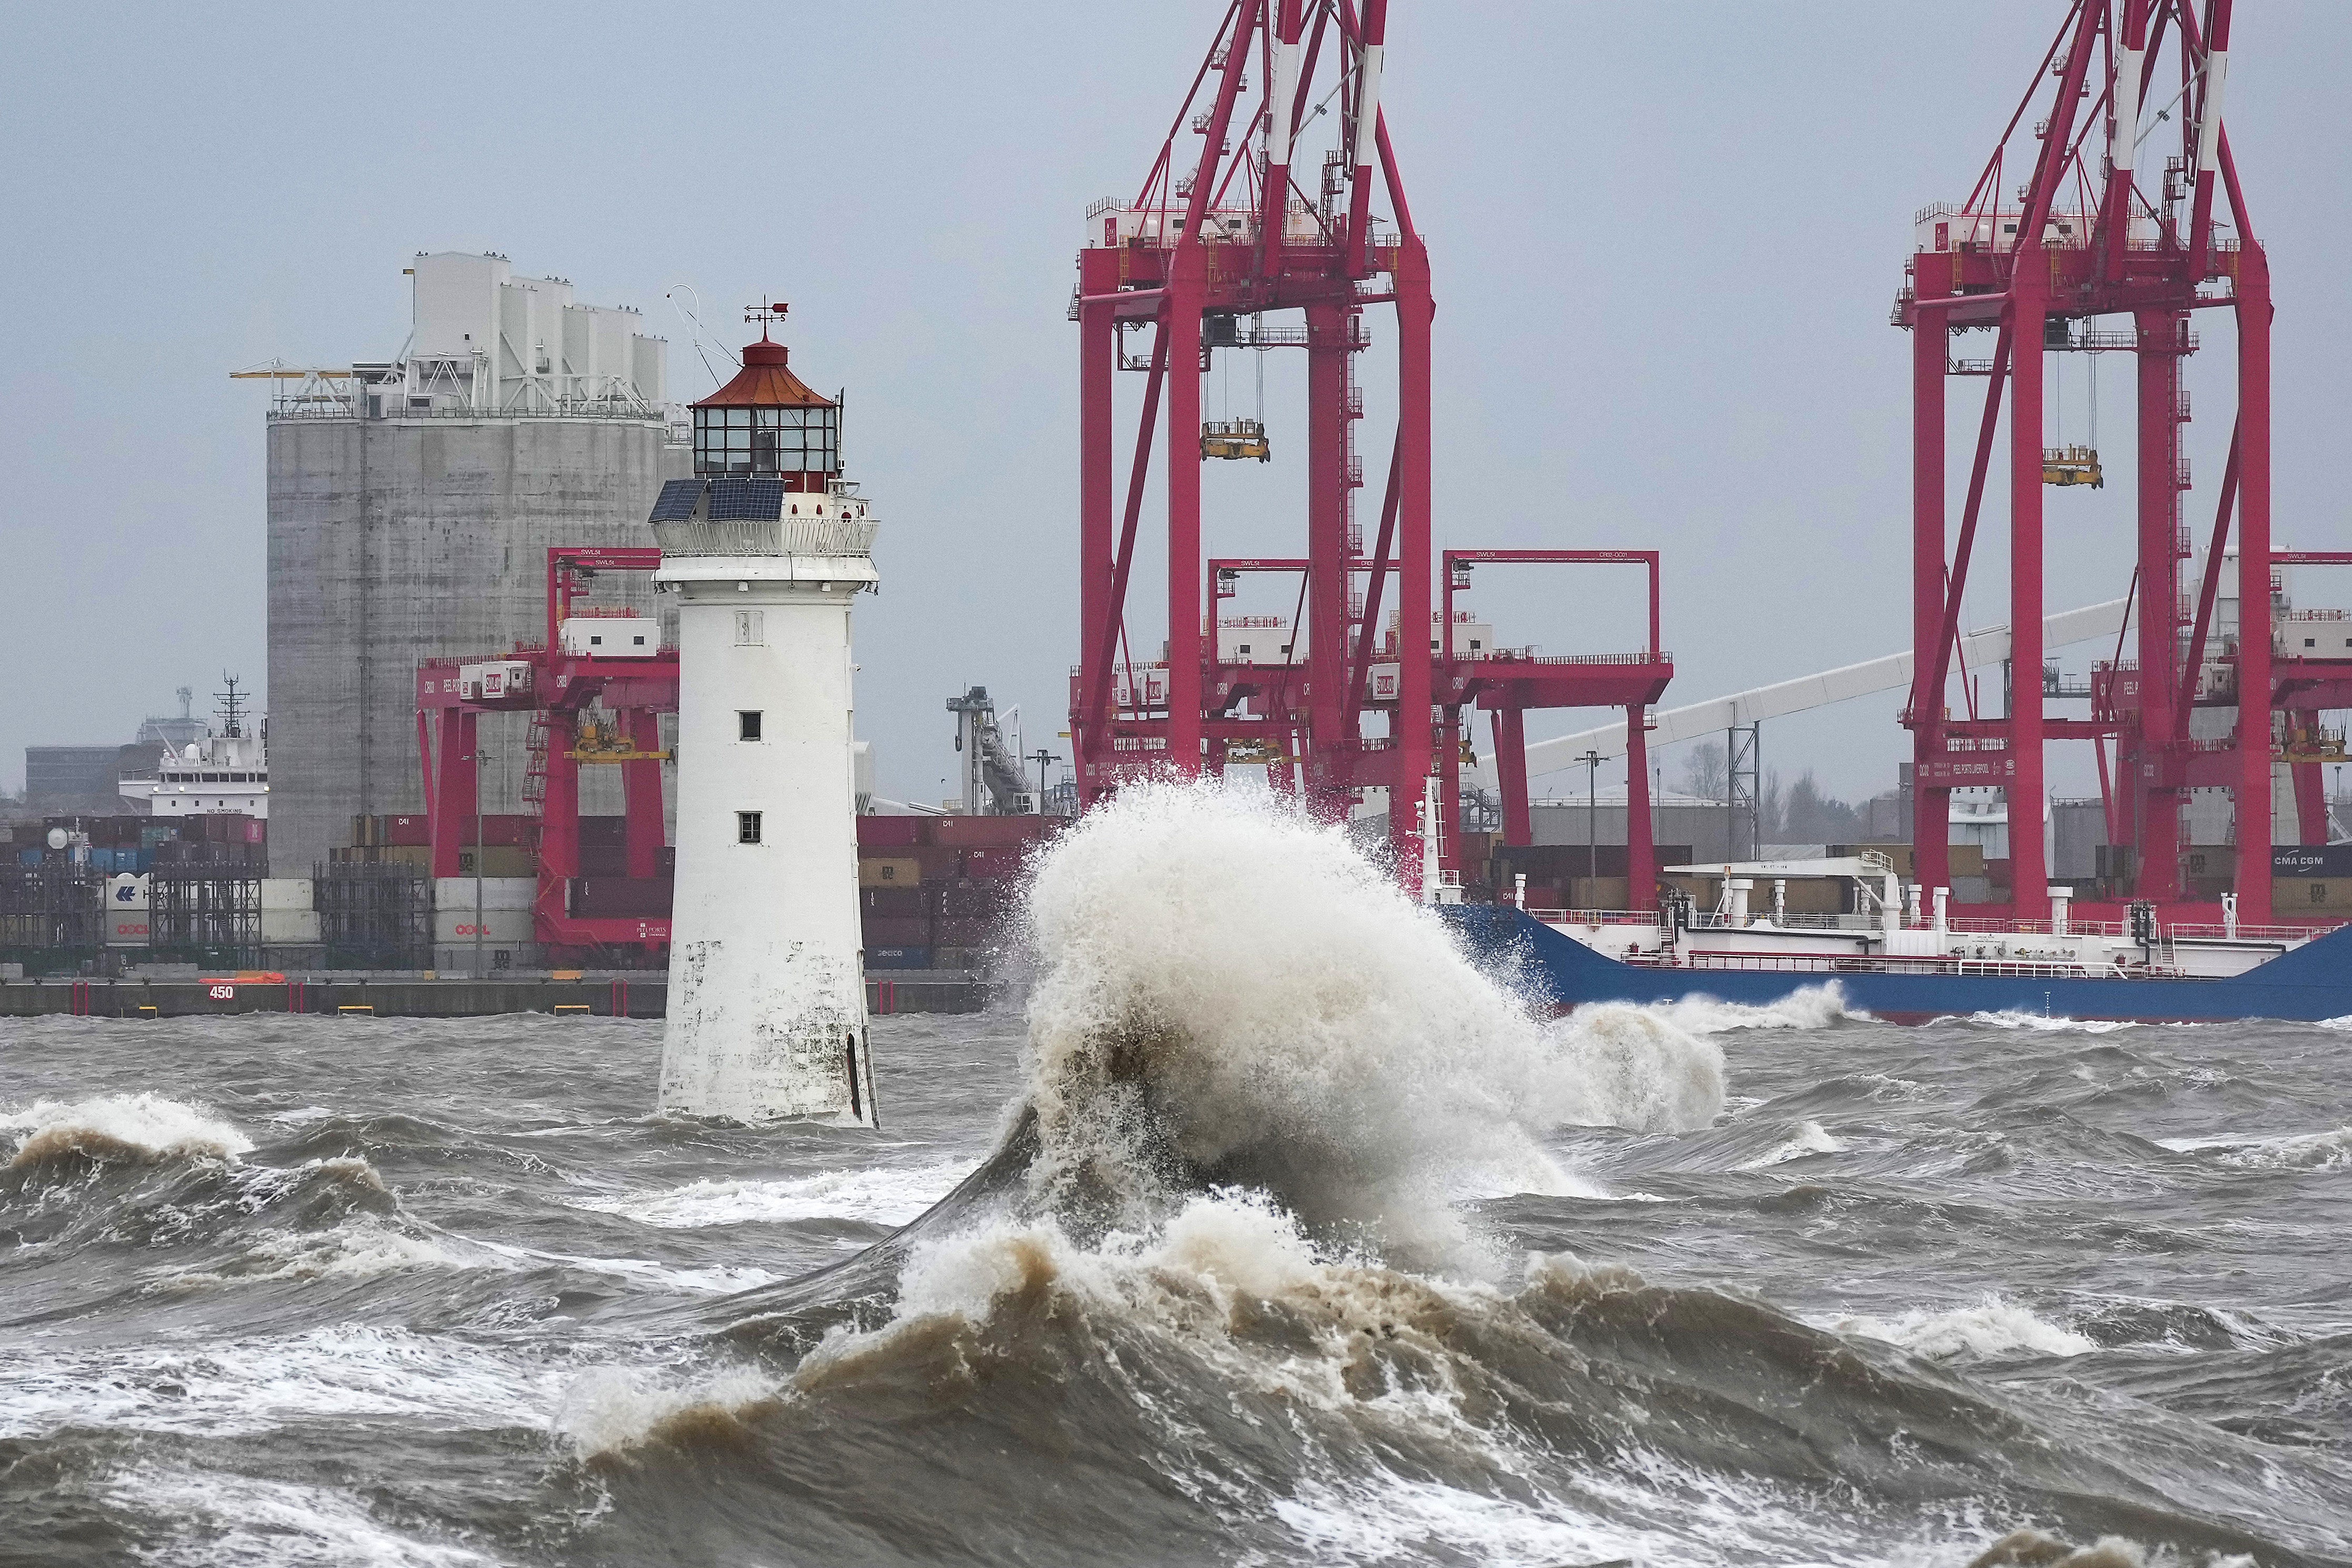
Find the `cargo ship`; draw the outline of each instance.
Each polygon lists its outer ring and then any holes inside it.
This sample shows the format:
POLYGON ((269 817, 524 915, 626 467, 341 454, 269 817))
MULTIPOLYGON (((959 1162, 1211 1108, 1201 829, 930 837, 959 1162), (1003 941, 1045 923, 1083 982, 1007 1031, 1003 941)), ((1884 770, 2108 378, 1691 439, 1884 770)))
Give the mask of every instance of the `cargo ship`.
POLYGON ((2219 925, 2161 925, 2152 904, 2132 905, 2124 922, 2072 921, 2062 899, 2047 922, 1952 918, 1941 898, 1926 913, 1884 862, 1852 859, 1670 868, 1718 876, 1725 896, 1710 912, 1672 899, 1656 914, 1533 912, 1513 905, 1435 902, 1475 956, 1507 967, 1557 1012, 1601 1002, 1654 1004, 1699 998, 1765 1006, 1832 984, 1845 1006, 1891 1022, 1920 1022, 1941 1017, 2013 1013, 2085 1020, 2157 1023, 2268 1019, 2315 1021, 2352 1017, 2352 926, 2241 926, 2227 905, 2219 925), (1811 916, 1748 907, 1757 883, 1828 875, 1851 876, 1860 891, 1857 914, 1811 916))

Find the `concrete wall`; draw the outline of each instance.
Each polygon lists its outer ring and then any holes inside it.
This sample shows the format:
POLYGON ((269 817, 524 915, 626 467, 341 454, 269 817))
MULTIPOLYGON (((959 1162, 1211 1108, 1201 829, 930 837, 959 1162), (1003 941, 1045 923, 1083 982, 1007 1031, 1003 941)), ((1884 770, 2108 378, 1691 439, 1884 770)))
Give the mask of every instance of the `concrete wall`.
MULTIPOLYGON (((268 635, 272 863, 298 875, 348 840, 353 814, 416 812, 424 807, 414 702, 414 671, 421 659, 494 653, 544 635, 546 550, 556 544, 652 545, 645 520, 663 481, 690 473, 690 452, 659 421, 581 418, 272 419, 268 442, 268 635)), ((520 811, 528 716, 483 718, 485 810, 520 811)), ((590 602, 654 605, 648 579, 633 576, 599 582, 590 602)), ((619 783, 591 768, 582 789, 584 811, 619 811, 619 783)))

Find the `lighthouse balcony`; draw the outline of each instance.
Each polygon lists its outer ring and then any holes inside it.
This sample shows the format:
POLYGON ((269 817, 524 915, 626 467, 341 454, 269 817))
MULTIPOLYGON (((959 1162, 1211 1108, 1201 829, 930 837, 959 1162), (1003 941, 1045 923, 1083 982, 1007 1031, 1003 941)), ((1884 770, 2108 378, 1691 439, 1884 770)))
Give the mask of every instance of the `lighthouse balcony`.
POLYGON ((864 517, 831 516, 755 519, 657 521, 652 525, 656 541, 666 558, 683 557, 803 557, 834 558, 869 557, 879 523, 864 517))

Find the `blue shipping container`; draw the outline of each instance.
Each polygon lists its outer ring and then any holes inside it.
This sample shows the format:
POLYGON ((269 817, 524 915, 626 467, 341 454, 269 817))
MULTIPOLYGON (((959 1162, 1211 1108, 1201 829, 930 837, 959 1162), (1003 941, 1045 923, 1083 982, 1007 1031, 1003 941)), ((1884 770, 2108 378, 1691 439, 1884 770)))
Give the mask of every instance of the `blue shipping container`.
POLYGON ((931 949, 928 946, 870 946, 865 950, 866 967, 869 970, 888 969, 919 969, 930 967, 931 949))

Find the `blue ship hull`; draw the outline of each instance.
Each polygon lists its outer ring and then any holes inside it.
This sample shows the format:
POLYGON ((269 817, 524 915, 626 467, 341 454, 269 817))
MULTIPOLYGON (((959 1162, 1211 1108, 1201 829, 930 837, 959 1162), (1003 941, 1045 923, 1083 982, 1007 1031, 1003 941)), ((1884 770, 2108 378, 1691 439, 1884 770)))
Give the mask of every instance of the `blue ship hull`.
POLYGON ((2227 979, 2123 978, 1877 972, 1864 968, 1831 972, 1696 969, 1629 965, 1607 956, 1507 905, 1445 905, 1441 913, 1462 935, 1474 956, 1513 959, 1560 1011, 1596 1002, 1661 1003, 1701 997, 1738 1004, 1768 1005, 1828 983, 1836 983, 1848 1005, 1890 1021, 1907 1022, 1983 1012, 2016 1012, 2080 1019, 2140 1022, 2206 1022, 2256 1019, 2313 1021, 2352 1017, 2352 926, 2347 926, 2227 979))

